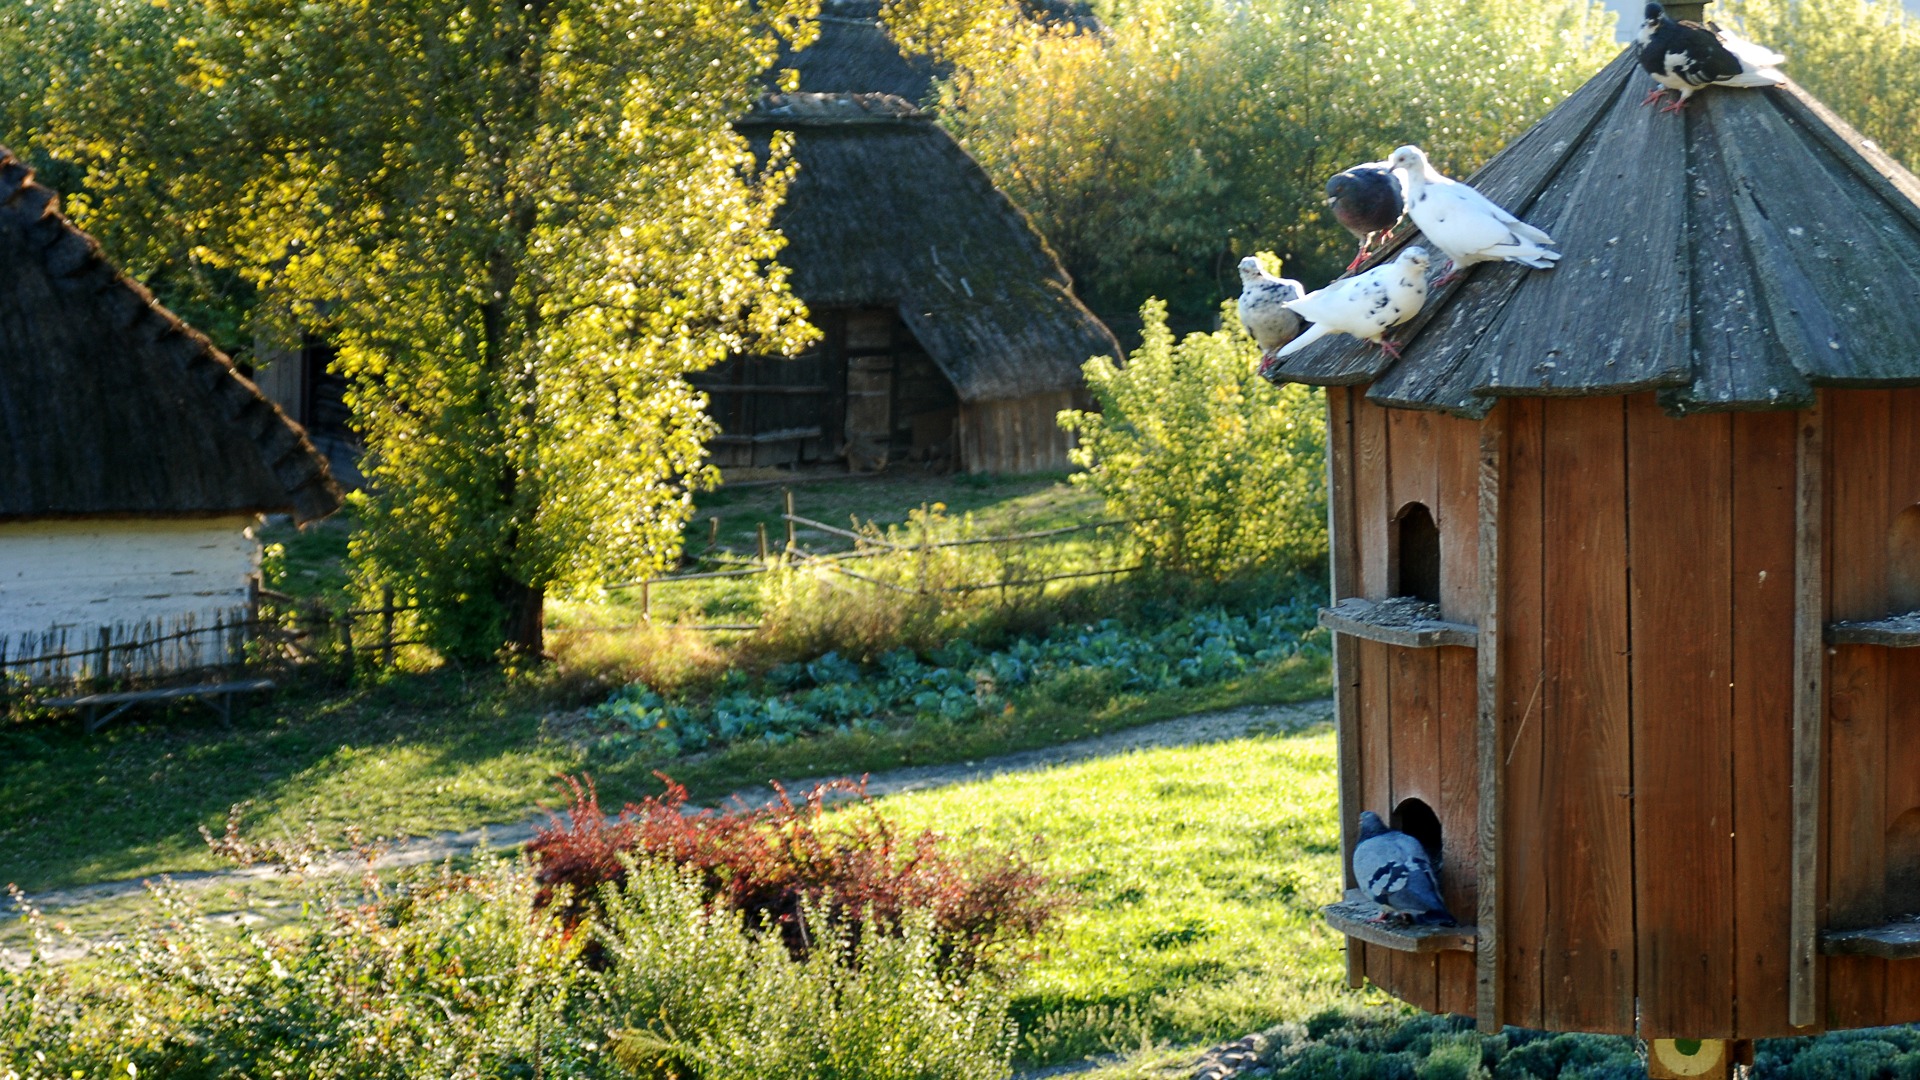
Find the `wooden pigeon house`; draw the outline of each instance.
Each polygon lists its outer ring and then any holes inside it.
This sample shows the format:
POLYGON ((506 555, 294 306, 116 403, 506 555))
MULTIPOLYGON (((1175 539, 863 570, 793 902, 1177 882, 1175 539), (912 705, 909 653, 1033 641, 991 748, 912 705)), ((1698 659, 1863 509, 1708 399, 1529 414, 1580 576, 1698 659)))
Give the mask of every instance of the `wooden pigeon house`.
POLYGON ((1334 905, 1328 919, 1349 935, 1350 972, 1425 1010, 1475 1015, 1485 1030, 1507 1025, 1671 1039, 1741 1040, 1920 1020, 1920 181, 1799 88, 1706 90, 1676 116, 1640 104, 1650 84, 1632 47, 1472 178, 1486 195, 1553 234, 1565 256, 1552 272, 1486 263, 1437 296, 1400 332, 1402 360, 1342 336, 1290 356, 1274 377, 1328 388, 1334 602, 1322 619, 1334 631, 1344 849, 1350 857, 1358 812, 1373 809, 1438 853, 1443 893, 1463 927, 1403 930, 1369 921, 1371 903, 1334 905))

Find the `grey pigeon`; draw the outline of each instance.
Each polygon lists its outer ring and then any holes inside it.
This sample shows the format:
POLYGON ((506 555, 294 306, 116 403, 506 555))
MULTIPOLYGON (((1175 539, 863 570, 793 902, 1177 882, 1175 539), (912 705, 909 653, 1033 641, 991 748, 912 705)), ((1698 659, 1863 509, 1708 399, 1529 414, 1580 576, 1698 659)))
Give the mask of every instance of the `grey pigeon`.
POLYGON ((1360 244, 1358 253, 1345 272, 1349 274, 1367 258, 1372 243, 1394 227, 1402 217, 1405 209, 1404 183, 1386 160, 1356 165, 1330 178, 1325 187, 1326 201, 1337 222, 1349 231, 1360 244))
POLYGON ((1353 873, 1363 893, 1378 904, 1381 912, 1375 921, 1395 920, 1427 925, 1456 926, 1458 921, 1448 912, 1441 897, 1437 879, 1424 845, 1406 833, 1388 829, 1377 814, 1365 810, 1359 817, 1360 837, 1352 856, 1353 873))
POLYGON ((1785 57, 1710 23, 1704 25, 1670 18, 1659 3, 1649 3, 1645 9, 1645 21, 1637 36, 1640 64, 1658 84, 1641 105, 1651 104, 1671 88, 1679 94, 1677 101, 1661 110, 1668 113, 1682 109, 1693 93, 1704 86, 1763 87, 1783 84, 1787 78, 1774 66, 1785 62, 1785 57))
POLYGON ((1284 305, 1304 296, 1304 289, 1298 281, 1274 276, 1266 271, 1256 257, 1248 256, 1239 263, 1243 287, 1238 303, 1239 314, 1243 325, 1261 349, 1263 360, 1270 358, 1275 351, 1293 340, 1304 326, 1304 320, 1284 305))

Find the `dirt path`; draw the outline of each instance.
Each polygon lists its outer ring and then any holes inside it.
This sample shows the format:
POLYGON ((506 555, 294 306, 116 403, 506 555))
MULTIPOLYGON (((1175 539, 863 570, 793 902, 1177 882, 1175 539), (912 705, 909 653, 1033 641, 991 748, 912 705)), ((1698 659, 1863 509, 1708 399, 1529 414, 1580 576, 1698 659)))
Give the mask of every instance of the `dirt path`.
MULTIPOLYGON (((1000 775, 1045 769, 1148 748, 1204 744, 1230 740, 1253 734, 1294 732, 1331 717, 1332 701, 1323 699, 1288 705, 1243 707, 1173 719, 1065 744, 969 762, 904 768, 869 775, 866 792, 875 797, 983 780, 1000 775)), ((527 842, 548 818, 543 815, 515 823, 497 824, 398 841, 374 864, 376 868, 393 868, 438 861, 467 854, 483 841, 496 850, 515 848, 527 842)), ((72 908, 101 905, 142 893, 144 879, 129 879, 48 891, 30 896, 30 902, 51 916, 72 908)), ((186 872, 170 875, 173 882, 198 888, 274 879, 283 875, 269 866, 242 869, 186 872)), ((771 787, 760 785, 727 797, 754 807, 772 800, 771 787)), ((833 777, 815 776, 781 781, 789 791, 801 791, 833 777)), ((360 872, 364 864, 343 862, 321 867, 322 872, 360 872)), ((49 959, 66 959, 81 952, 85 946, 58 949, 49 959)), ((7 959, 7 950, 0 948, 0 961, 7 959)))

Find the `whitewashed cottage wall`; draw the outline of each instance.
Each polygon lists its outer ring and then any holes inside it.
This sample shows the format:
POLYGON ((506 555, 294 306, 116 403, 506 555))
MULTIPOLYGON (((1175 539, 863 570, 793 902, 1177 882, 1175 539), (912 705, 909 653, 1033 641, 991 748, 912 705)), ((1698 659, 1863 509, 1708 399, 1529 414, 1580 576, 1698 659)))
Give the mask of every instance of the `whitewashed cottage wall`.
MULTIPOLYGON (((0 638, 20 657, 22 641, 64 628, 73 647, 84 649, 95 642, 101 626, 145 624, 174 629, 189 621, 205 627, 248 607, 250 581, 259 569, 261 547, 251 531, 256 519, 249 514, 202 518, 169 518, 45 520, 0 524, 0 638)), ((213 662, 226 644, 206 634, 203 660, 213 662)))

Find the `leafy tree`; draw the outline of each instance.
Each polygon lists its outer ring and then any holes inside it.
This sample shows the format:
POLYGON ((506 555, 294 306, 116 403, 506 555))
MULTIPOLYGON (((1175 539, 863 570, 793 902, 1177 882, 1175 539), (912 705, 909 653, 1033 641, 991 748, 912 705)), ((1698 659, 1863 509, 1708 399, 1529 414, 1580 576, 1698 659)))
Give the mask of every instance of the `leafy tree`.
POLYGON ((990 48, 978 31, 954 57, 962 69, 944 86, 945 121, 1018 203, 1027 208, 1099 310, 1128 310, 1146 295, 1162 296, 1182 322, 1206 317, 1221 297, 1237 292, 1235 264, 1257 247, 1272 247, 1305 277, 1324 280, 1346 262, 1352 243, 1323 207, 1325 179, 1349 165, 1382 158, 1401 142, 1422 143, 1445 171, 1467 173, 1539 117, 1617 52, 1610 15, 1587 0, 1330 0, 1321 3, 1251 6, 1226 0, 1139 0, 1103 7, 1109 29, 1096 35, 1063 24, 1012 26, 990 48))
POLYGON ((1724 0, 1707 12, 1721 22, 1735 24, 1746 35, 1787 55, 1788 74, 1910 169, 1920 169, 1920 18, 1906 12, 1897 0, 1823 0, 1819 3, 1797 3, 1786 0, 1724 0))
POLYGON ((1257 351, 1240 327, 1234 304, 1223 306, 1221 331, 1192 334, 1176 344, 1167 324, 1165 303, 1153 299, 1143 307, 1144 341, 1122 368, 1106 357, 1091 358, 1083 370, 1100 412, 1063 411, 1061 425, 1081 434, 1073 460, 1087 470, 1072 479, 1099 491, 1114 514, 1137 521, 1136 536, 1156 566, 1217 577, 1259 568, 1295 569, 1324 557, 1326 550, 1323 396, 1302 385, 1275 388, 1256 374, 1257 351))
POLYGON ((808 332, 772 258, 782 242, 768 226, 790 171, 780 144, 763 164, 727 125, 750 105, 782 42, 805 42, 814 0, 515 0, 497 3, 246 0, 43 2, 0 9, 0 71, 24 73, 0 113, 30 150, 65 161, 84 181, 68 208, 137 271, 219 272, 182 290, 217 304, 236 279, 269 300, 253 313, 281 312, 336 341, 368 448, 354 551, 365 586, 386 585, 423 606, 434 641, 453 655, 486 655, 502 644, 537 653, 544 595, 656 570, 676 559, 690 492, 714 479, 701 454, 712 425, 684 377, 740 349, 794 350, 808 332))

